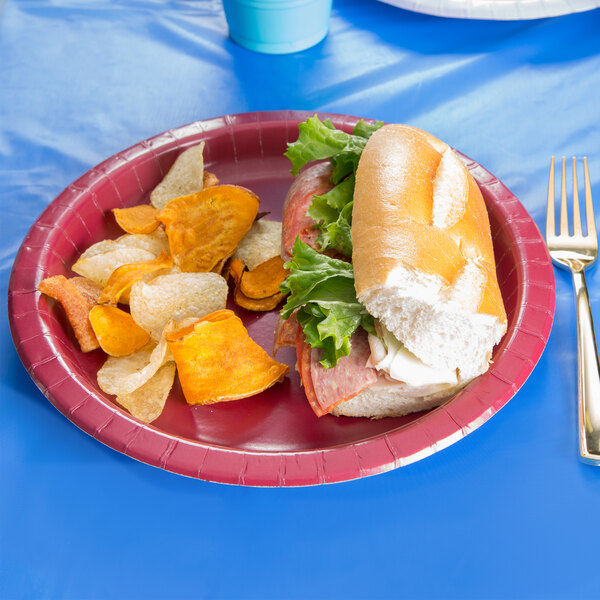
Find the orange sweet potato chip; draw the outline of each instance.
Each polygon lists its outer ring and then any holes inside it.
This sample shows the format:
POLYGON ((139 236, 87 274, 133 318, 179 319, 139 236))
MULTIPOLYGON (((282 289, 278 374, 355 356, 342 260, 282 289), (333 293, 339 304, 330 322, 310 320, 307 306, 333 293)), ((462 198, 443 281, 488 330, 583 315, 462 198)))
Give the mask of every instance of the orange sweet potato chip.
POLYGON ((233 252, 241 239, 251 227, 258 210, 259 198, 251 191, 238 186, 228 185, 219 185, 206 188, 199 192, 171 200, 160 212, 157 219, 165 225, 170 249, 175 265, 185 272, 207 272, 213 270, 218 263, 233 252))
POLYGON ((96 304, 102 292, 102 288, 93 281, 82 276, 76 276, 69 278, 69 282, 73 284, 82 295, 89 302, 90 306, 96 304))
POLYGON ((112 211, 118 224, 125 232, 133 234, 149 234, 156 230, 160 224, 156 217, 160 211, 149 204, 145 204, 121 209, 117 208, 112 211))
POLYGON ((219 184, 219 180, 217 176, 215 174, 205 171, 204 170, 203 177, 203 189, 209 187, 214 186, 219 184))
POLYGON ((235 293, 234 300, 238 306, 252 311, 261 312, 269 311, 275 309, 280 303, 284 299, 285 295, 281 293, 275 294, 266 298, 256 299, 250 298, 246 296, 238 289, 235 293))
MULTIPOLYGON (((285 295, 278 291, 270 296, 255 298, 250 297, 243 292, 242 287, 245 279, 251 271, 246 271, 242 259, 235 259, 231 264, 229 268, 229 274, 235 283, 234 301, 239 306, 246 309, 258 312, 262 312, 272 310, 284 299, 285 295)), ((258 279, 259 285, 261 280, 265 278, 260 275, 258 279)), ((254 283, 252 281, 249 289, 253 290, 254 283)), ((263 285, 267 292, 271 289, 267 286, 263 285)))
POLYGON ((125 356, 131 354, 146 345, 150 340, 149 334, 136 324, 130 314, 114 306, 106 305, 96 305, 90 310, 89 317, 92 327, 102 349, 111 356, 125 356))
POLYGON ((251 339, 241 320, 231 310, 221 310, 206 316, 192 325, 166 335, 169 348, 175 359, 184 396, 188 404, 199 404, 203 405, 249 397, 258 394, 283 379, 289 369, 286 365, 276 361, 251 339))
POLYGON ((140 280, 144 275, 166 269, 172 268, 173 262, 169 255, 164 252, 156 258, 157 259, 141 262, 125 264, 119 267, 112 272, 102 293, 98 299, 98 303, 102 304, 106 303, 113 304, 117 304, 120 300, 124 300, 128 301, 128 293, 134 283, 140 280))
POLYGON ((289 271, 283 268, 284 262, 280 256, 276 256, 264 262, 252 270, 244 272, 240 281, 240 289, 243 294, 249 298, 256 299, 260 299, 269 297, 280 292, 279 288, 287 276, 289 271))
POLYGON ((63 307, 82 351, 87 352, 99 348, 99 343, 94 332, 89 319, 90 310, 94 304, 93 294, 81 290, 79 286, 62 275, 57 275, 42 280, 37 289, 42 293, 57 300, 63 307))

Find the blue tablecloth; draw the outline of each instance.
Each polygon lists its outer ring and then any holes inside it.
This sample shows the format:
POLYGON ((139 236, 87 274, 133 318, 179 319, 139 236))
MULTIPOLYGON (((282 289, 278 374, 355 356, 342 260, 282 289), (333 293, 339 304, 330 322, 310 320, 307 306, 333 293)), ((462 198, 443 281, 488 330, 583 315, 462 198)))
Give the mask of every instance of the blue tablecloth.
MULTIPOLYGON (((600 596, 597 550, 600 528, 600 471, 577 461, 576 416, 576 337, 571 283, 566 273, 556 272, 557 310, 550 342, 534 373, 512 401, 487 423, 456 444, 406 468, 349 483, 296 489, 259 489, 229 486, 187 479, 135 461, 108 448, 80 431, 51 406, 29 378, 14 349, 5 315, 0 323, 0 598, 587 598, 600 596)), ((43 209, 65 186, 103 159, 141 140, 178 125, 227 113, 276 109, 320 110, 409 123, 430 131, 487 167, 517 195, 541 228, 544 223, 548 165, 551 155, 587 155, 600 209, 600 11, 526 22, 458 21, 415 14, 370 0, 334 0, 329 36, 314 48, 292 55, 272 56, 250 52, 231 42, 219 0, 7 0, 0 18, 0 288, 5 299, 11 266, 24 235, 43 209)), ((588 279, 595 318, 599 324, 600 277, 592 271, 588 279)))

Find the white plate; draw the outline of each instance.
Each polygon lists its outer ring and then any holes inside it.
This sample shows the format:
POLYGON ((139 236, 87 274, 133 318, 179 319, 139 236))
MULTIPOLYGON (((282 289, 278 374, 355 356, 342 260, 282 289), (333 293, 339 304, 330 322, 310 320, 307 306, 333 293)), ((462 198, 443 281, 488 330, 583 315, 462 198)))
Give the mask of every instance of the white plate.
POLYGON ((380 0, 386 3, 404 9, 439 16, 455 18, 505 20, 518 20, 544 18, 591 10, 600 7, 600 0, 380 0))

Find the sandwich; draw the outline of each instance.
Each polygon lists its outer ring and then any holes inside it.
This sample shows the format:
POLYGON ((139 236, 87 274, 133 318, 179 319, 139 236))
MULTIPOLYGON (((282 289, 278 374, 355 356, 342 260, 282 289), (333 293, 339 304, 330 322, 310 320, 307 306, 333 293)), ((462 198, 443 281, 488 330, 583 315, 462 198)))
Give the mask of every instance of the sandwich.
POLYGON ((276 332, 276 347, 295 344, 298 369, 307 398, 315 414, 377 418, 397 416, 435 408, 489 368, 493 350, 506 332, 507 318, 497 280, 489 220, 479 187, 451 148, 430 134, 407 125, 358 122, 351 134, 336 129, 330 121, 321 121, 315 116, 300 124, 298 140, 287 147, 295 178, 284 203, 282 250, 289 273, 281 288, 288 295, 276 332))

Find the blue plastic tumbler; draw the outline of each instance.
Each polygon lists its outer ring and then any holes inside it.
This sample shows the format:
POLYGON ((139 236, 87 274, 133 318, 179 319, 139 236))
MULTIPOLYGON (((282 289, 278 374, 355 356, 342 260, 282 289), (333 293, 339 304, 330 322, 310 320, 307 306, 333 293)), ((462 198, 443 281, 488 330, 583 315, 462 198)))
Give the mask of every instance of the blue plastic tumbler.
POLYGON ((244 47, 257 52, 275 54, 293 53, 310 47, 321 41, 327 34, 331 9, 331 0, 223 0, 224 8, 231 38, 237 43, 244 47))

